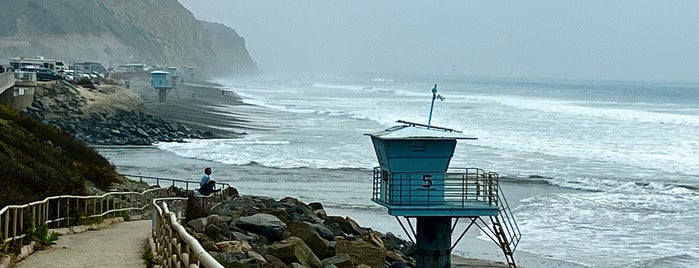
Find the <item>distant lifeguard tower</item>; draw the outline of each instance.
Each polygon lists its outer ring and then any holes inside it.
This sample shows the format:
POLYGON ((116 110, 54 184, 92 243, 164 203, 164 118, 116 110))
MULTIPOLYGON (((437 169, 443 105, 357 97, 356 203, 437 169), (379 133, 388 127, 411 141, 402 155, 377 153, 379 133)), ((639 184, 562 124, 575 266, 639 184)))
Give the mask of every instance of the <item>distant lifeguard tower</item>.
MULTIPOLYGON (((458 140, 477 140, 456 130, 403 121, 396 121, 401 124, 373 134, 368 134, 371 138, 379 164, 373 171, 373 182, 372 201, 388 208, 388 213, 396 218, 408 237, 416 244, 416 267, 451 267, 451 252, 468 230, 475 225, 501 248, 510 267, 516 267, 513 254, 521 235, 498 182, 498 174, 477 168, 450 168, 449 163, 453 155, 458 140), (455 230, 460 219, 466 219, 468 224, 455 242, 452 245, 452 234, 455 230), (403 216, 410 230, 409 231, 398 216, 403 216), (414 230, 410 219, 415 218, 416 227, 414 230)), ((432 108, 436 94, 436 85, 434 86, 432 108)))
POLYGON ((179 75, 177 75, 177 67, 168 67, 166 71, 155 71, 151 72, 151 86, 157 91, 158 97, 159 102, 165 102, 168 94, 173 89, 177 87, 177 84, 180 79, 179 75))

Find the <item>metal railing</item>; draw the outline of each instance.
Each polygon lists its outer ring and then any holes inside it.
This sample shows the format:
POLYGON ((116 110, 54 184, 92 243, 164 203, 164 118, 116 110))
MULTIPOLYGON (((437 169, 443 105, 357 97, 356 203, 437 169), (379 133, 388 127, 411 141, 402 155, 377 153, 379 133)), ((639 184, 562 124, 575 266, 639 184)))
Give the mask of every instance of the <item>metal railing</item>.
POLYGON ((15 78, 13 73, 0 73, 0 93, 5 92, 3 91, 14 86, 15 80, 15 78))
POLYGON ((151 182, 160 187, 165 187, 165 185, 161 185, 161 181, 169 187, 178 187, 183 189, 186 191, 194 191, 196 197, 198 197, 199 205, 202 207, 209 207, 208 203, 213 202, 217 203, 222 202, 225 198, 226 194, 224 193, 230 188, 231 188, 230 184, 223 182, 216 182, 220 190, 208 196, 203 196, 199 194, 196 190, 199 185, 198 181, 175 179, 139 175, 121 174, 132 179, 142 182, 150 183, 151 182))
POLYGON ((133 211, 143 213, 153 198, 172 195, 171 189, 165 188, 155 188, 140 192, 112 192, 97 196, 81 196, 65 195, 48 197, 43 200, 21 205, 8 205, 0 210, 0 226, 1 238, 0 242, 5 252, 10 243, 22 243, 30 229, 45 224, 50 228, 69 227, 91 222, 91 219, 97 219, 105 217, 118 216, 118 213, 129 213, 133 211))
POLYGON ((471 206, 499 206, 499 190, 498 173, 488 172, 478 168, 454 168, 443 174, 443 179, 438 178, 439 174, 424 175, 415 173, 388 172, 376 166, 373 173, 373 195, 372 200, 379 203, 395 206, 445 206, 465 208, 471 206))
MULTIPOLYGON (((141 182, 145 182, 147 183, 152 182, 158 186, 165 187, 160 183, 165 181, 168 185, 182 188, 186 190, 190 190, 194 190, 200 186, 198 181, 175 179, 139 175, 121 174, 132 179, 133 180, 137 180, 141 182)), ((223 182, 216 182, 217 185, 220 185, 220 189, 224 191, 229 188, 230 188, 230 184, 223 182)))
POLYGON ((19 71, 15 71, 14 74, 14 76, 17 81, 37 81, 37 77, 36 72, 19 71))
POLYGON ((183 206, 186 209, 187 198, 163 198, 153 200, 153 205, 157 213, 153 213, 153 229, 150 241, 154 258, 161 267, 200 267, 215 268, 224 267, 207 252, 201 245, 196 238, 189 234, 186 230, 179 222, 182 217, 183 206), (168 207, 168 203, 179 205, 177 212, 170 211, 168 207))
MULTIPOLYGON (((508 244, 513 252, 515 250, 521 238, 521 232, 517 224, 514 216, 503 193, 500 198, 502 200, 500 209, 499 214, 504 223, 502 225, 505 236, 508 238, 508 244)), ((501 190, 499 185, 497 189, 501 190)))

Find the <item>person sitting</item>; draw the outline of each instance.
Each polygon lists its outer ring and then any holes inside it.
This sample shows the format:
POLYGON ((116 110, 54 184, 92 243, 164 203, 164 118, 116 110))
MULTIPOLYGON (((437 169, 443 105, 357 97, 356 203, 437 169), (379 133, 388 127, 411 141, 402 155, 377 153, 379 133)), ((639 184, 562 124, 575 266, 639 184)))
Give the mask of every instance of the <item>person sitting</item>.
POLYGON ((215 187, 215 181, 211 179, 210 174, 211 176, 212 170, 210 167, 206 167, 204 171, 205 174, 203 176, 200 181, 200 187, 198 190, 199 193, 203 195, 210 195, 213 193, 220 191, 220 189, 218 190, 214 189, 215 187))

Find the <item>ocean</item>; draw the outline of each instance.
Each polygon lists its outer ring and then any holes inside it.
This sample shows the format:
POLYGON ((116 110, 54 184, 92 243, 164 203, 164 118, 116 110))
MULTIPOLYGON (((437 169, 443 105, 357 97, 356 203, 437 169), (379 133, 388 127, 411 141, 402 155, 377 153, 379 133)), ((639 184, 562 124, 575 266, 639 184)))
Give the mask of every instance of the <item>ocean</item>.
MULTIPOLYGON (((243 194, 263 195, 278 198, 293 196, 305 202, 321 202, 331 214, 345 215, 382 232, 392 232, 406 238, 396 220, 382 207, 370 201, 372 184, 371 169, 378 164, 369 137, 365 135, 396 125, 396 119, 427 124, 434 83, 445 100, 435 102, 431 125, 458 129, 479 140, 459 141, 450 167, 477 167, 498 173, 523 236, 515 256, 563 261, 579 267, 696 267, 699 259, 699 84, 667 82, 635 82, 381 74, 360 73, 333 75, 311 74, 277 74, 217 79, 226 89, 240 96, 245 104, 217 108, 219 113, 245 120, 246 137, 237 139, 189 140, 185 143, 160 143, 153 147, 102 148, 98 150, 114 163, 122 173, 172 177, 198 180, 206 164, 214 168, 213 179, 231 183, 243 194)), ((495 244, 476 233, 462 241, 453 252, 459 255, 505 261, 495 244), (477 246, 485 242, 493 245, 485 250, 477 246)))

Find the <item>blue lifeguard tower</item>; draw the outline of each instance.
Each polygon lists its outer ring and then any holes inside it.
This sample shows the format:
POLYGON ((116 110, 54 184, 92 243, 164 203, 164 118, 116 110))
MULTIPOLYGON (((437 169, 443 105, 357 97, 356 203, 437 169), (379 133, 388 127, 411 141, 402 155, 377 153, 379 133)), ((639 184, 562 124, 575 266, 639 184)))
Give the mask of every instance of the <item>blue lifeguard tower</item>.
MULTIPOLYGON (((398 120, 398 125, 376 133, 368 134, 371 138, 379 164, 373 171, 373 201, 387 208, 390 215, 395 216, 408 237, 416 244, 416 267, 451 267, 451 251, 472 226, 476 226, 490 237, 502 250, 510 267, 516 267, 513 254, 521 235, 498 182, 498 174, 477 168, 450 168, 449 163, 453 155, 458 140, 476 140, 476 138, 465 136, 462 132, 447 128, 438 127, 398 120), (460 219, 467 219, 468 225, 452 245, 452 235, 460 219), (401 221, 400 216, 404 217, 410 230, 401 221), (410 218, 415 218, 416 227, 414 230, 410 218)), ((434 86, 432 108, 436 94, 436 85, 434 86)))
POLYGON ((171 89, 176 88, 178 78, 180 77, 176 75, 176 67, 171 67, 166 71, 155 71, 151 72, 151 86, 157 91, 158 97, 159 102, 165 102, 168 95, 171 89))

